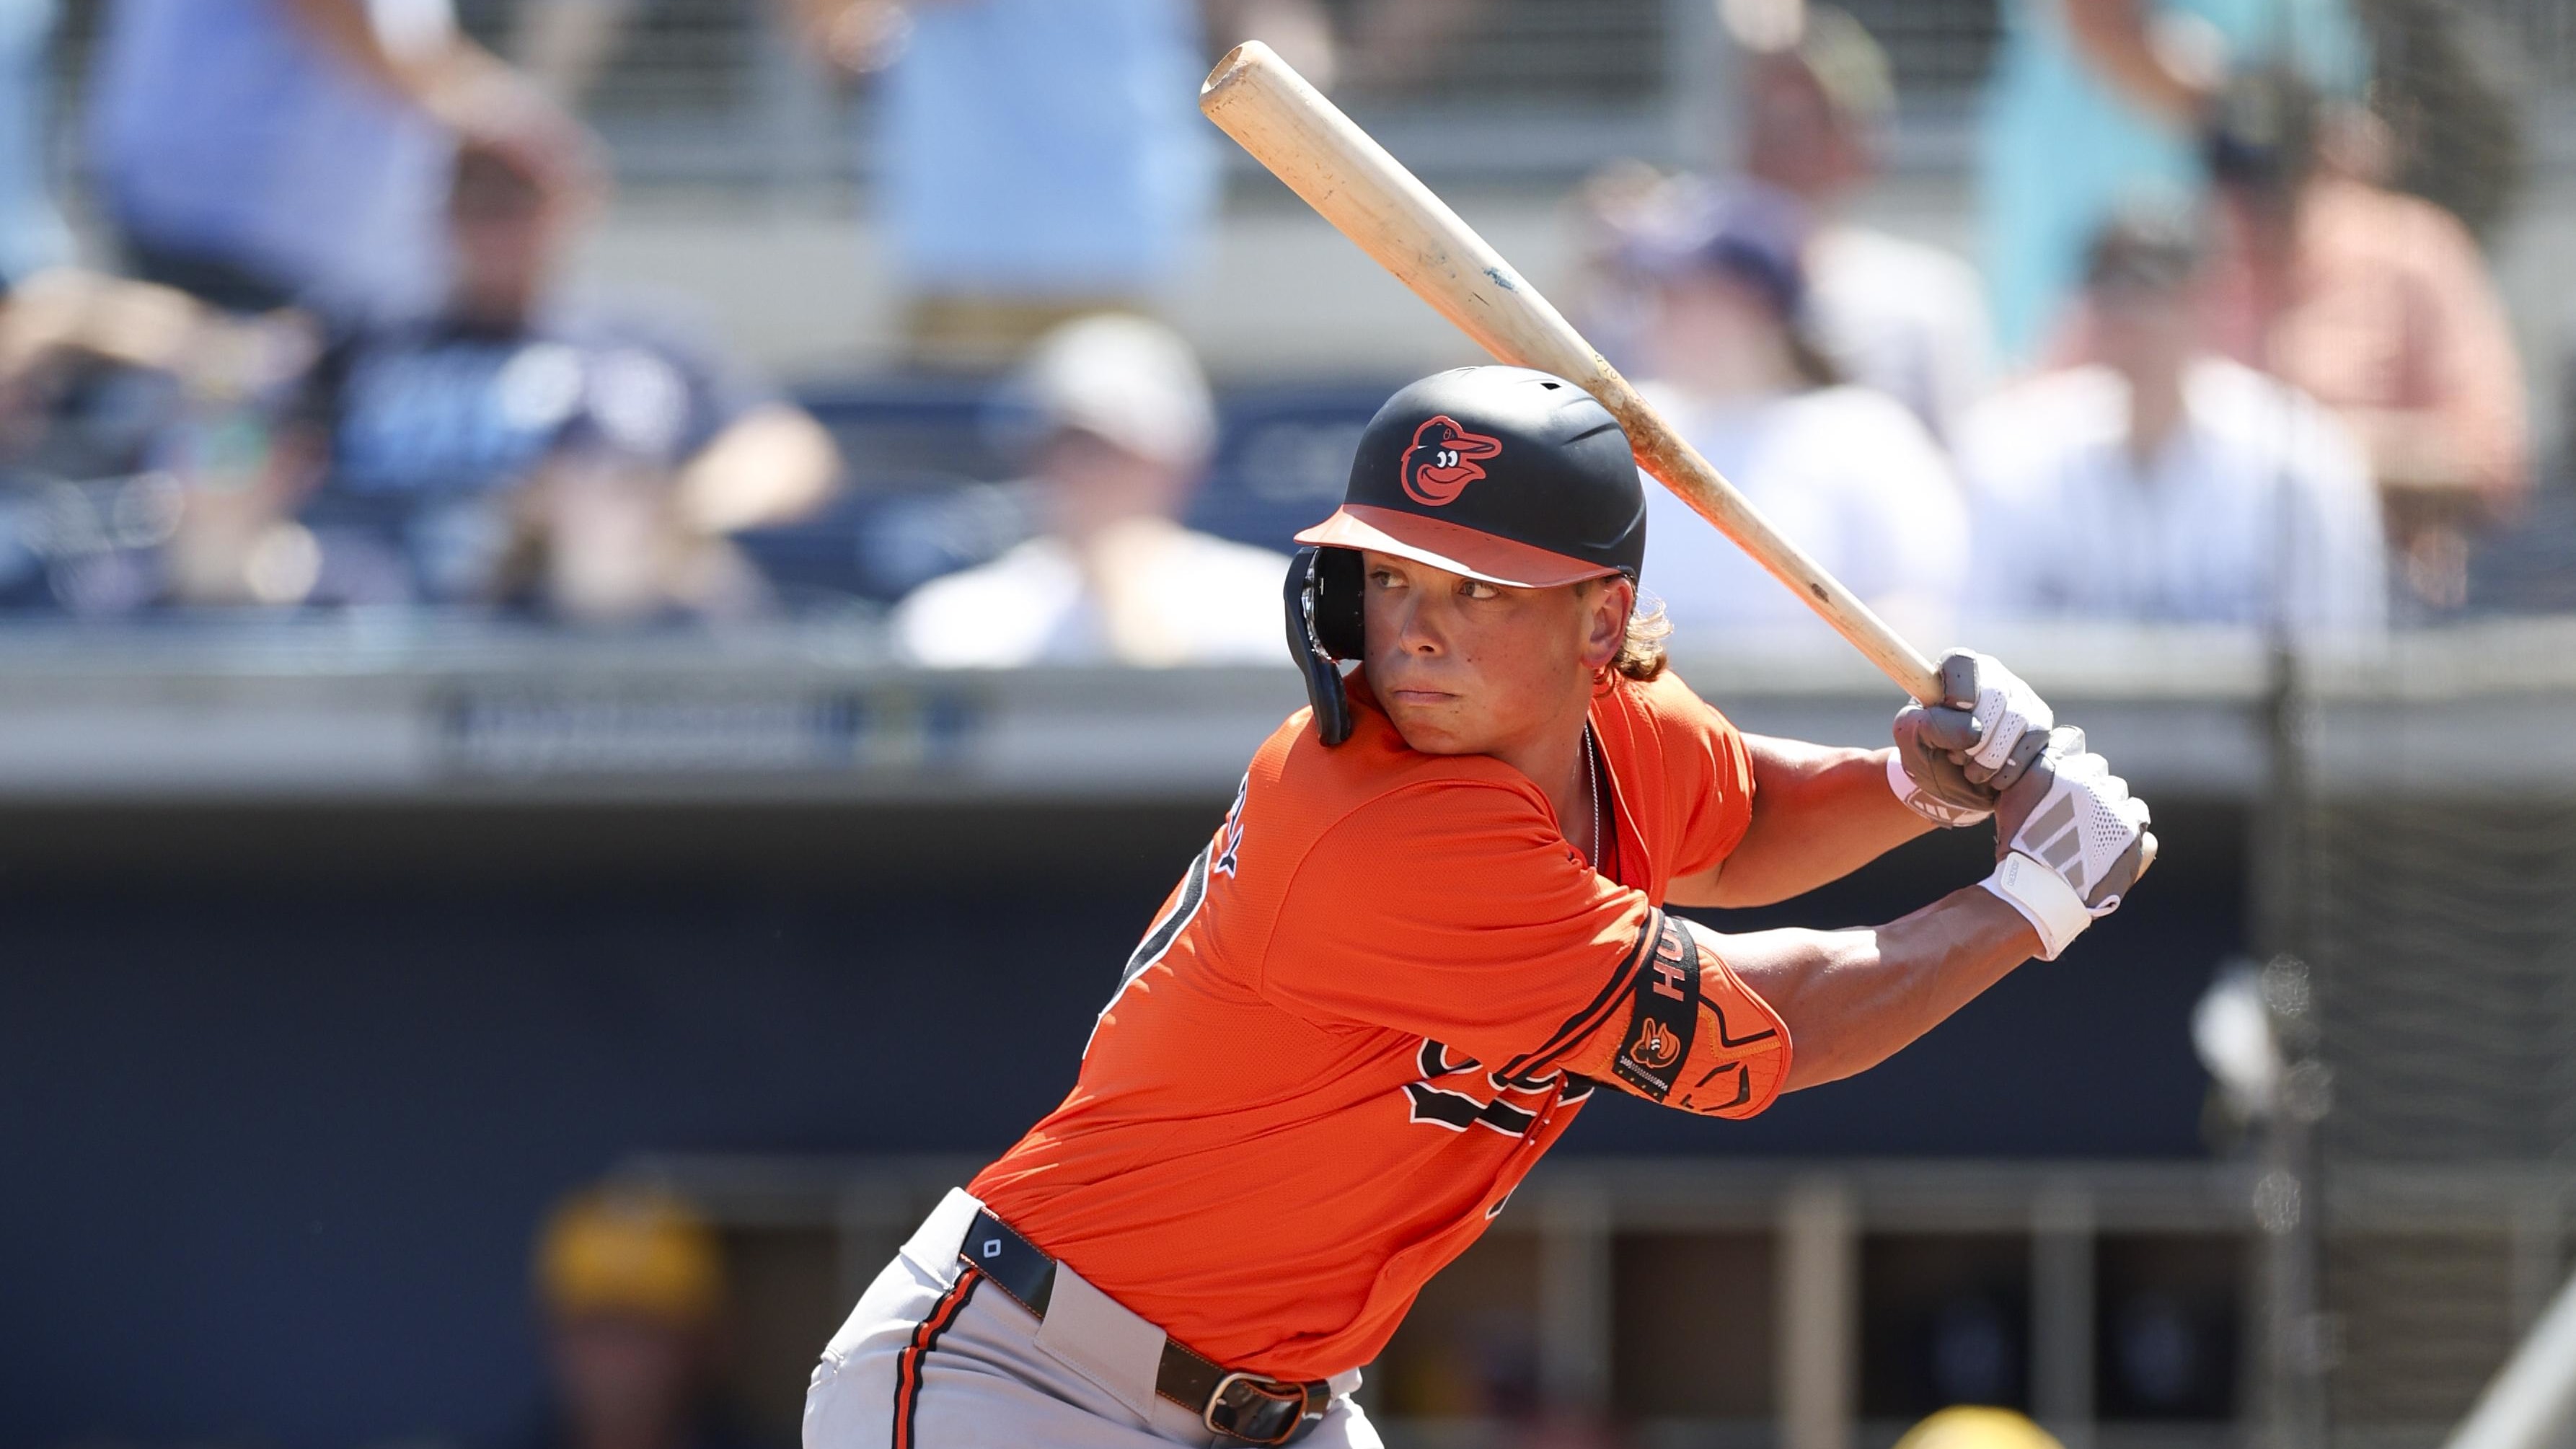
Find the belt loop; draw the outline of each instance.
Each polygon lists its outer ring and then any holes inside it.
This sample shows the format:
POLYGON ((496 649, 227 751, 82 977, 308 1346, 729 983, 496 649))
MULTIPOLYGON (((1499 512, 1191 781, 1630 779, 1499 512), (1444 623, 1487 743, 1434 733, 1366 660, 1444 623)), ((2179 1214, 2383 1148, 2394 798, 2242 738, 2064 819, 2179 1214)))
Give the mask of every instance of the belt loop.
POLYGON ((962 1188, 951 1188, 899 1251, 912 1265, 943 1285, 954 1282, 959 1270, 959 1250, 969 1226, 984 1205, 962 1188))
POLYGON ((1068 1264, 1057 1262, 1050 1302, 1034 1337, 1037 1345, 1149 1421, 1154 1417, 1160 1362, 1168 1339, 1164 1331, 1087 1281, 1068 1264))

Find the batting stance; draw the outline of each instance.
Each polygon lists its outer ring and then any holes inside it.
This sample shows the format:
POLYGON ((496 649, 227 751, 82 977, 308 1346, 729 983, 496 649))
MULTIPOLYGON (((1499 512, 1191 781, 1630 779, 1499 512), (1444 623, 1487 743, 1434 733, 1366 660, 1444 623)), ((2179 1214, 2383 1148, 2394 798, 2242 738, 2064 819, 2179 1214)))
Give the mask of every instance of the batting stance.
POLYGON ((2146 806, 2020 681, 1981 655, 1949 655, 1945 707, 1901 712, 1893 750, 1836 749, 1743 735, 1664 667, 1659 620, 1636 613, 1645 503, 1626 439, 1607 411, 1572 384, 1522 368, 1472 367, 1397 392, 1363 434, 1343 507, 1308 532, 1288 589, 1290 639, 1312 699, 1260 748, 1231 809, 1126 964, 1064 1103, 924 1221, 826 1349, 806 1401, 806 1448, 1379 1443, 1350 1394, 1428 1278, 1472 1243, 1595 1091, 1605 1086, 1691 1113, 1743 1119, 1787 1091, 1847 1077, 1886 1059, 2031 956, 2053 958, 2124 893, 2154 852, 2146 806), (1994 874, 1876 930, 1719 933, 1667 913, 1667 905, 1749 907, 1830 882, 1926 829, 1991 818, 2000 841, 1994 874))

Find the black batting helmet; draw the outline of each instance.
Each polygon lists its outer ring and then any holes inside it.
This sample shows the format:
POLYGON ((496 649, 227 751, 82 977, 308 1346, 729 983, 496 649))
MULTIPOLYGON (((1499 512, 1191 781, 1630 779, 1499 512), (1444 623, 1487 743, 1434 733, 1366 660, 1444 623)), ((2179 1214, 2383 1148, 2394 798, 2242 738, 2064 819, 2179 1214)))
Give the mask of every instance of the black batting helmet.
POLYGON ((1531 369, 1477 365, 1438 374, 1400 389, 1377 413, 1362 434, 1341 508, 1295 538, 1303 545, 1286 582, 1287 630, 1291 653, 1303 670, 1322 741, 1333 746, 1348 736, 1352 723, 1336 661, 1359 659, 1363 651, 1359 550, 1377 550, 1509 587, 1547 587, 1618 574, 1636 580, 1644 552, 1646 513, 1643 489, 1624 432, 1605 407, 1572 383, 1531 369))
POLYGON ((1643 558, 1646 518, 1645 497, 1625 434, 1605 407, 1571 382, 1526 368, 1477 365, 1438 374, 1400 389, 1372 418, 1357 448, 1343 506, 1327 520, 1296 535, 1301 544, 1388 552, 1511 587, 1545 587, 1618 572, 1636 578, 1643 558))

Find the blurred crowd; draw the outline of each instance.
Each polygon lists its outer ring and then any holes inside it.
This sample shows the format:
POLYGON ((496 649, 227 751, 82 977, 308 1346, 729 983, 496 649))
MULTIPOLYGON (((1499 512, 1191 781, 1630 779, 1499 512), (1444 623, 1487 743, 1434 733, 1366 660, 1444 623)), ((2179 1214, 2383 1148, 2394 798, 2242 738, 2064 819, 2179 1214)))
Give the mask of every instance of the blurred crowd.
MULTIPOLYGON (((934 498, 881 496, 865 436, 836 432, 680 320, 575 294, 567 263, 609 200, 609 157, 578 117, 639 0, 530 0, 511 8, 507 62, 469 36, 448 0, 105 0, 75 110, 77 247, 47 143, 54 5, 6 0, 0 22, 0 607, 86 616, 425 607, 580 624, 741 620, 860 599, 900 655, 930 666, 1272 659, 1287 519, 1213 527, 1203 493, 1225 450, 1229 414, 1184 339, 1156 318, 1216 226, 1218 145, 1193 104, 1211 50, 1257 33, 1323 83, 1394 85, 1491 17, 1492 0, 794 0, 769 18, 821 64, 865 78, 874 166, 867 203, 901 281, 910 376, 962 380, 977 459, 934 498)), ((2438 164, 2442 146, 2510 150, 2511 107, 2487 134, 2428 126, 2420 71, 2394 68, 2346 0, 2005 0, 1976 152, 1976 259, 1858 222, 1897 122, 1895 68, 1858 19, 1802 0, 1728 0, 1707 81, 1728 115, 1729 162, 1698 173, 1607 163, 1576 194, 1586 274, 1557 281, 1587 332, 1772 519, 1911 637, 1935 643, 1989 620, 2088 620, 2363 633, 2461 608, 2480 536, 2515 524, 2534 488, 2525 373, 2478 238, 2510 198, 2438 164)), ((1659 488, 1645 580, 1689 643, 1822 626, 1659 488)))

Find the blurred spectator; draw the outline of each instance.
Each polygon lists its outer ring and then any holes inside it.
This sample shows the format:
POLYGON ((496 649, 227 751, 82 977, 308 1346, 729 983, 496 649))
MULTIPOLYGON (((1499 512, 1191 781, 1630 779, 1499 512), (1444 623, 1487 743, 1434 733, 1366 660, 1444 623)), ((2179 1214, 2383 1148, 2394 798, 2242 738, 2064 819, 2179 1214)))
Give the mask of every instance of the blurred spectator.
POLYGON ((2358 105, 2317 109, 2313 96, 2291 78, 2265 73, 2232 89, 2211 130, 2210 155, 2221 201, 2223 247, 2211 291, 2209 325, 2219 350, 2281 378, 2332 408, 2360 438, 2377 481, 2409 591, 2426 604, 2456 608, 2466 597, 2467 525, 2513 512, 2529 486, 2526 381, 2505 311, 2480 251, 2462 222, 2433 203, 2379 185, 2388 163, 2386 129, 2358 105))
POLYGON ((457 30, 447 0, 112 0, 88 95, 88 153, 98 201, 136 275, 183 289, 219 306, 249 312, 300 301, 341 315, 385 315, 430 304, 445 283, 438 210, 455 140, 509 156, 551 196, 590 185, 589 143, 577 124, 457 30))
MULTIPOLYGON (((1723 187, 1675 182, 1640 222, 1629 261, 1655 283, 1643 350, 1650 394, 1684 435, 1769 518, 1901 631, 1927 638, 1945 634, 1967 559, 1966 513, 1947 462, 1928 431, 1903 405, 1875 390, 1845 384, 1812 338, 1800 246, 1806 229, 1795 202, 1763 187, 1723 187)), ((1688 640, 1724 629, 1821 629, 1804 604, 1660 486, 1647 489, 1650 517, 1644 578, 1688 640)))
POLYGON ((294 313, 229 318, 172 289, 62 267, 38 273, 10 291, 0 318, 0 606, 66 609, 86 616, 129 612, 162 600, 188 501, 200 490, 219 493, 258 469, 262 411, 313 356, 309 331, 294 313))
POLYGON ((1216 420, 1209 390, 1186 343, 1161 325, 1130 316, 1102 315, 1067 324, 1040 341, 1019 383, 1034 417, 1031 479, 1045 531, 989 563, 927 583, 900 603, 893 619, 899 649, 917 662, 945 668, 1113 661, 1141 665, 1275 661, 1284 647, 1278 600, 1288 564, 1286 556, 1187 530, 1178 523, 1214 449, 1216 420))
POLYGON ((2359 446, 2332 414, 2293 389, 2201 347, 2196 314, 2197 237, 2181 218, 2162 213, 2123 218, 2097 240, 2088 262, 2087 295, 2093 364, 2040 376, 1997 393, 1970 415, 1957 456, 1976 508, 1976 547, 1969 601, 1978 611, 2004 617, 2286 627, 2298 631, 2375 629, 2384 622, 2387 588, 2376 498, 2359 446))
POLYGON ((547 1340, 553 1403, 519 1449, 749 1449, 749 1442, 721 1410, 716 1388, 725 1288, 721 1247, 714 1231, 680 1202, 656 1193, 610 1190, 574 1196, 551 1215, 538 1243, 535 1279, 547 1340))
POLYGON ((1099 310, 1153 311, 1186 278, 1208 244, 1217 198, 1219 136, 1196 111, 1195 95, 1209 63, 1208 31, 1229 39, 1257 33, 1327 86, 1339 71, 1382 85, 1432 62, 1442 43, 1488 0, 1373 0, 1347 7, 1355 34, 1343 46, 1318 0, 919 0, 794 0, 818 49, 840 67, 879 74, 872 129, 877 204, 895 265, 910 296, 906 330, 916 364, 977 371, 1009 361, 1055 324, 1099 310))
POLYGON ((49 162, 50 51, 59 13, 58 0, 0 0, 0 281, 21 282, 43 268, 67 264, 72 258, 72 241, 53 196, 49 162))
POLYGON ((1959 414, 1986 386, 1992 342, 1980 279, 1964 260, 1944 250, 1836 218, 1836 209, 1876 174, 1877 135, 1891 122, 1895 94, 1889 58, 1858 21, 1838 8, 1806 7, 1798 34, 1766 49, 1756 45, 1743 77, 1745 169, 1750 176, 1800 198, 1817 222, 1804 250, 1810 308, 1818 340, 1847 378, 1895 396, 1915 412, 1936 437, 1947 437, 1959 414))
POLYGON ((907 330, 916 363, 976 371, 1008 361, 1057 322, 1105 308, 1151 309, 1196 262, 1214 217, 1218 136, 1197 112, 1194 97, 1207 67, 1197 0, 929 0, 897 6, 877 0, 801 0, 829 56, 844 65, 881 66, 872 128, 876 206, 909 303, 907 330))
MULTIPOLYGON (((1089 0, 778 0, 810 51, 837 70, 874 81, 868 128, 873 205, 907 304, 903 330, 914 366, 979 373, 1008 364, 1054 325, 1102 310, 1155 312, 1187 278, 1209 241, 1217 198, 1219 138, 1197 112, 1194 99, 1212 50, 1257 34, 1321 87, 1340 77, 1387 87, 1440 63, 1444 44, 1491 0, 1089 0)), ((577 99, 614 51, 640 0, 534 0, 521 10, 514 50, 555 96, 577 99)))
POLYGON ((457 155, 448 215, 457 280, 443 307, 416 320, 359 327, 338 338, 317 364, 288 423, 271 481, 227 514, 199 508, 187 591, 193 598, 346 603, 529 601, 571 619, 624 620, 676 609, 738 614, 758 602, 756 581, 723 538, 728 532, 800 516, 827 496, 839 469, 831 439, 801 409, 747 390, 701 348, 626 318, 554 305, 550 285, 576 220, 510 152, 471 145, 457 155), (258 560, 282 547, 305 554, 309 566, 264 574, 258 560))
POLYGON ((2087 244, 2122 209, 2152 199, 2184 204, 2200 193, 2205 177, 2193 142, 2204 112, 2226 75, 2277 62, 2293 65, 2312 82, 2337 94, 2357 94, 2366 76, 2366 47, 2342 0, 2005 0, 2003 37, 1985 97, 1978 162, 1985 274, 2001 351, 2007 364, 2026 363, 2042 350, 2080 280, 2087 244))
POLYGON ((2385 128, 2385 174, 2372 178, 2390 187, 2427 198, 2457 216, 2484 245, 2489 244, 2525 182, 2532 149, 2525 135, 2524 100, 2514 74, 2526 60, 2490 28, 2497 15, 2455 0, 2370 0, 2357 11, 2367 24, 2375 62, 2367 94, 2369 112, 2385 128))

